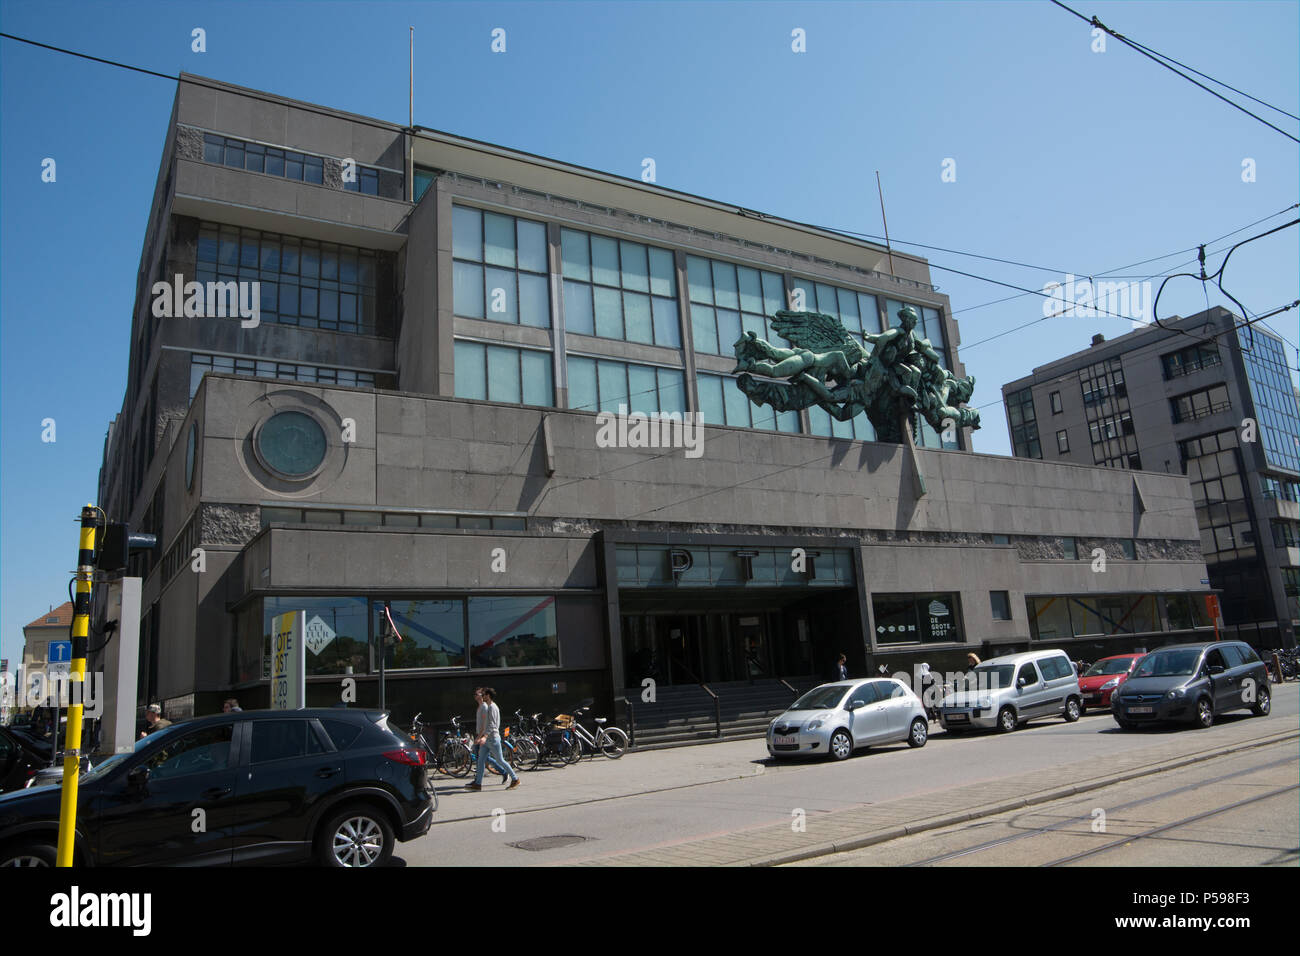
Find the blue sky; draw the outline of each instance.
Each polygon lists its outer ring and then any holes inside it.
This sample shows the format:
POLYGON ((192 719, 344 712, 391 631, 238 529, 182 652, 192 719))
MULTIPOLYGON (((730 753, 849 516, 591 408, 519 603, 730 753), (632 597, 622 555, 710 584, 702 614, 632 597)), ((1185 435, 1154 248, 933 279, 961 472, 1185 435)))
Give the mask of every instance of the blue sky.
MULTIPOLYGON (((657 163, 657 182, 680 190, 803 221, 880 236, 882 232, 874 171, 884 182, 891 237, 902 247, 932 261, 934 280, 952 300, 986 426, 976 436, 975 450, 1010 453, 998 388, 1036 366, 1086 346, 1096 331, 1113 338, 1131 325, 1120 318, 1053 317, 1012 335, 980 341, 1043 316, 1043 299, 943 270, 941 265, 1031 289, 1187 249, 1273 215, 1297 202, 1297 145, 1112 40, 1095 53, 1089 26, 1044 0, 1005 3, 7 3, 0 7, 0 29, 15 35, 174 75, 181 70, 404 124, 407 114, 408 25, 416 26, 415 120, 419 124, 627 176, 640 177, 643 157, 657 163), (1041 271, 902 245, 905 240, 1048 267, 1041 271), (191 51, 191 30, 206 30, 206 53, 191 51), (506 30, 506 52, 493 54, 491 31, 506 30), (792 52, 792 30, 806 32, 806 53, 792 52), (955 181, 944 182, 944 160, 955 160, 955 181), (1243 162, 1253 160, 1254 182, 1243 182, 1243 162)), ((0 646, 13 668, 21 654, 21 625, 66 599, 68 572, 75 563, 75 520, 83 503, 93 501, 106 427, 123 402, 134 278, 176 84, 0 39, 0 646), (42 160, 55 159, 57 181, 41 182, 42 160), (55 442, 42 442, 42 420, 53 418, 55 442)), ((1075 8, 1110 27, 1288 111, 1300 115, 1297 3, 1089 3, 1075 8)), ((1298 228, 1292 228, 1234 254, 1225 284, 1253 315, 1297 299, 1298 228)), ((1227 302, 1217 290, 1183 279, 1169 285, 1160 312, 1185 314, 1227 302)), ((1121 274, 1137 281, 1195 258, 1191 252, 1121 274)), ((1296 365, 1295 311, 1269 320, 1290 342, 1288 361, 1296 365)), ((1296 122, 1250 103, 1251 109, 1295 134, 1296 122)), ((1245 238, 1297 216, 1277 216, 1236 236, 1245 238)))

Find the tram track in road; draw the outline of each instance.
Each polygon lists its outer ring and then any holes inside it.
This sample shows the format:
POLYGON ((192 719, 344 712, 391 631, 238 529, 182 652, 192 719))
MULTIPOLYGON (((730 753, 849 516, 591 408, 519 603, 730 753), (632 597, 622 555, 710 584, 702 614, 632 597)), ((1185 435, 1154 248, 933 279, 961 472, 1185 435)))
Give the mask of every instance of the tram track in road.
MULTIPOLYGON (((1082 824, 1090 823, 1093 816, 1089 813, 1041 827, 1036 828, 974 846, 906 864, 908 866, 927 866, 938 865, 951 860, 1000 847, 1023 840, 1082 824)), ((1230 779, 1240 779, 1243 771, 1237 770, 1206 780, 1199 781, 1125 803, 1115 807, 1108 812, 1113 814, 1212 785, 1230 779)), ((1294 762, 1300 758, 1291 756, 1254 767, 1249 772, 1257 772, 1294 762)))
MULTIPOLYGON (((1289 784, 1208 809, 1181 815, 1177 819, 1134 833, 1126 834, 1102 846, 1094 847, 1036 864, 1040 866, 1063 866, 1096 857, 1181 828, 1295 791, 1300 788, 1300 784, 1289 784)), ((1091 834, 1095 815, 1094 810, 1018 832, 903 864, 907 866, 935 866, 985 853, 991 853, 1020 842, 1050 835, 1079 836, 1078 826, 1087 826, 1091 834)), ((1241 785, 1250 776, 1300 763, 1300 757, 1292 751, 1284 757, 1235 769, 1212 777, 1199 779, 1106 808, 1106 816, 1112 820, 1126 811, 1175 799, 1186 794, 1230 782, 1241 785)), ((1265 747, 1293 747, 1293 739, 1273 741, 1265 747)), ((1019 815, 1004 822, 1007 827, 1016 827, 1019 815)), ((1247 755, 1226 754, 1216 759, 1230 760, 1247 755)), ((1030 814, 1045 812, 1040 808, 1030 814)))

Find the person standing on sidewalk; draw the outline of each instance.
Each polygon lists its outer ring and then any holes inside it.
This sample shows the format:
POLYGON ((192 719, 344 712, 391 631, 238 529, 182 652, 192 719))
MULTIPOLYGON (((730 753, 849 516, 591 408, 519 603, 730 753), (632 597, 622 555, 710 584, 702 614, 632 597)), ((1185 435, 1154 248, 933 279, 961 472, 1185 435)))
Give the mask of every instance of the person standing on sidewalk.
POLYGON ((503 758, 500 735, 500 711, 494 701, 495 691, 490 687, 485 687, 476 693, 480 703, 477 715, 476 729, 477 763, 475 781, 466 788, 470 790, 481 790, 486 765, 489 761, 497 771, 510 778, 508 790, 519 786, 520 780, 503 758))

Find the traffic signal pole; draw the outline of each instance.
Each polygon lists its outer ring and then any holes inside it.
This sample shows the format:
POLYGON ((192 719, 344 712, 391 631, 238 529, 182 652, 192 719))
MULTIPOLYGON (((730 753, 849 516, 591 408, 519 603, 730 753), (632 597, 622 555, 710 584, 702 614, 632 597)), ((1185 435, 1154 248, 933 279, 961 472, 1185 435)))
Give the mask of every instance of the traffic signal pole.
POLYGON ((96 521, 97 509, 90 504, 82 509, 72 635, 72 658, 70 670, 69 705, 65 749, 60 821, 56 863, 60 867, 72 867, 75 840, 86 662, 95 558, 96 521), (81 684, 80 690, 74 690, 77 684, 81 684))

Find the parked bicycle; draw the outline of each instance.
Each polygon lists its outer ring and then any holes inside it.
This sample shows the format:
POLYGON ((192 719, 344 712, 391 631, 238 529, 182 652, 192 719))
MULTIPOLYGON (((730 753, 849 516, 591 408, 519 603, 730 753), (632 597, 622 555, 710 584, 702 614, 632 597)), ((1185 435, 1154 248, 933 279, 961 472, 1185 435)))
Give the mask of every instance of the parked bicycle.
POLYGON ((594 735, 587 731, 577 719, 588 712, 593 701, 589 700, 583 702, 574 712, 571 729, 576 739, 579 758, 585 753, 593 756, 597 751, 611 759, 619 759, 628 747, 628 735, 618 727, 606 726, 607 718, 593 718, 596 725, 596 731, 594 735))

